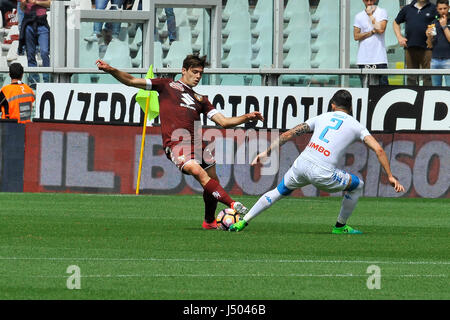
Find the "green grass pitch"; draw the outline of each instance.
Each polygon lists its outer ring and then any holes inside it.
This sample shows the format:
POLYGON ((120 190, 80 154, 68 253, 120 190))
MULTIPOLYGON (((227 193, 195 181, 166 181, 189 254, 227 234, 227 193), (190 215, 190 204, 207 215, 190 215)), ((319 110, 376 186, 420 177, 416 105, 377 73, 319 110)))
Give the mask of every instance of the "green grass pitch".
MULTIPOLYGON (((201 229, 203 214, 203 201, 201 196, 119 195, 0 193, 0 299, 91 299, 206 300, 265 300, 342 299, 346 300, 373 299, 450 299, 449 283, 450 249, 450 199, 420 199, 362 198, 349 222, 351 226, 363 231, 364 235, 336 235, 330 234, 340 207, 341 198, 285 198, 255 219, 243 232, 237 233, 201 229), (75 283, 66 269, 74 264, 80 271, 80 289, 69 290, 66 284, 75 283), (369 277, 375 275, 367 270, 372 264, 379 268, 379 279, 368 282, 380 286, 370 290, 367 285, 369 277)), ((256 202, 257 197, 234 197, 250 207, 256 202)), ((219 203, 218 210, 225 207, 219 203)))

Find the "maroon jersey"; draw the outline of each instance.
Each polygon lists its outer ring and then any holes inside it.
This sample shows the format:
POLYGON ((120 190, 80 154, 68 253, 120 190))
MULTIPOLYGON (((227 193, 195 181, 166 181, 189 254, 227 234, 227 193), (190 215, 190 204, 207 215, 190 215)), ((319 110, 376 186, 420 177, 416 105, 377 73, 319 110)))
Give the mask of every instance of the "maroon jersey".
POLYGON ((175 81, 165 78, 157 78, 155 79, 147 79, 147 90, 153 90, 159 92, 160 120, 163 144, 164 148, 173 146, 182 141, 194 144, 195 121, 197 121, 197 125, 200 126, 200 114, 205 114, 209 119, 218 112, 205 96, 195 93, 192 88, 179 81, 175 81))

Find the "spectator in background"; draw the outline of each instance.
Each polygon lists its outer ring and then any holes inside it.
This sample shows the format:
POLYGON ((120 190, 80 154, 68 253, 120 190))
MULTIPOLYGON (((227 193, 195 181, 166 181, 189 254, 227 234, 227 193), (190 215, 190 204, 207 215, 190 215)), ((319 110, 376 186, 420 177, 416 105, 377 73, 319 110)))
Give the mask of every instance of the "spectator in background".
MULTIPOLYGON (((119 38, 121 23, 112 23, 94 22, 94 28, 93 33, 91 36, 84 38, 85 41, 90 42, 94 42, 99 41, 103 37, 105 44, 109 44, 112 39, 117 39, 119 38), (105 29, 103 29, 103 24, 105 25, 105 29)), ((124 0, 95 0, 95 6, 96 10, 105 10, 109 1, 111 1, 111 10, 121 9, 124 0)))
MULTIPOLYGON (((448 19, 449 7, 449 0, 437 0, 436 7, 437 5, 438 16, 432 23, 426 32, 428 48, 432 48, 431 69, 450 69, 450 24, 448 19)), ((442 86, 442 75, 432 75, 432 82, 433 86, 442 86)), ((450 76, 446 74, 445 79, 446 86, 450 86, 450 76)))
POLYGON ((16 0, 0 0, 0 9, 3 20, 3 27, 6 27, 6 19, 5 14, 9 11, 13 12, 13 9, 17 7, 17 3, 16 0))
MULTIPOLYGON (((174 40, 175 42, 177 37, 176 28, 176 20, 173 8, 164 8, 165 13, 166 17, 166 21, 168 30, 168 35, 170 45, 174 40)), ((138 10, 142 10, 142 0, 139 0, 138 10)), ((133 3, 134 3, 133 0, 125 0, 129 3, 129 7, 132 7, 133 3)), ((156 24, 155 26, 155 41, 158 40, 157 37, 157 31, 156 24)), ((156 19, 156 14, 155 16, 155 25, 157 22, 156 19)))
POLYGON ((11 80, 11 84, 4 86, 0 91, 0 101, 1 119, 15 119, 20 123, 24 123, 31 122, 31 117, 32 105, 35 100, 35 95, 32 89, 26 84, 22 83, 22 79, 24 70, 20 63, 12 63, 9 67, 9 73, 11 80))
MULTIPOLYGON (((166 21, 168 30, 168 35, 170 45, 173 41, 177 40, 176 39, 176 20, 173 8, 164 8, 165 13, 166 17, 166 21)), ((157 29, 155 25, 155 33, 157 32, 157 29)), ((155 24, 156 24, 156 18, 155 20, 155 24)))
MULTIPOLYGON (((357 64, 359 68, 383 69, 387 69, 387 56, 385 44, 385 33, 388 17, 386 10, 374 5, 375 0, 362 0, 367 8, 363 11, 359 12, 355 17, 354 26, 354 40, 359 42, 359 46, 357 58, 357 64)), ((377 76, 371 76, 370 78, 377 77, 375 82, 370 81, 369 84, 384 85, 388 85, 388 80, 386 75, 377 76)))
MULTIPOLYGON (((401 9, 393 23, 393 28, 398 41, 399 45, 405 48, 406 67, 409 69, 429 69, 431 60, 431 49, 427 48, 426 39, 427 39, 426 34, 427 27, 434 19, 437 13, 435 5, 427 0, 415 0, 410 4, 405 6, 401 9), (400 24, 405 22, 406 37, 402 36, 400 24)), ((407 85, 418 85, 418 76, 407 76, 407 85)), ((431 85, 431 76, 423 76, 423 83, 426 87, 431 85)))
MULTIPOLYGON (((37 45, 39 45, 41 59, 42 59, 42 67, 50 67, 50 61, 49 51, 50 41, 50 28, 47 19, 47 8, 50 8, 51 0, 21 0, 21 8, 24 12, 24 17, 21 25, 19 43, 19 50, 25 44, 28 63, 28 67, 37 67, 38 65, 36 59, 37 45)), ((35 87, 36 83, 39 82, 39 78, 37 74, 28 76, 31 81, 31 86, 35 87)), ((44 82, 49 82, 49 75, 44 73, 43 78, 44 82)))

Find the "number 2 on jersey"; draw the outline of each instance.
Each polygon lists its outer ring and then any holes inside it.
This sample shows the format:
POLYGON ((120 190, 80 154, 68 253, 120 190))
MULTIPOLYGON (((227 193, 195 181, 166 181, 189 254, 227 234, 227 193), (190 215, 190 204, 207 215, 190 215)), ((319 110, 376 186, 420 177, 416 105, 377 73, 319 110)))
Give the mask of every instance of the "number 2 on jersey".
POLYGON ((342 120, 334 118, 331 118, 332 123, 333 122, 337 122, 335 126, 334 127, 330 126, 327 126, 322 132, 319 138, 321 140, 328 144, 329 140, 326 139, 325 136, 327 134, 328 130, 338 130, 342 124, 343 122, 342 120))

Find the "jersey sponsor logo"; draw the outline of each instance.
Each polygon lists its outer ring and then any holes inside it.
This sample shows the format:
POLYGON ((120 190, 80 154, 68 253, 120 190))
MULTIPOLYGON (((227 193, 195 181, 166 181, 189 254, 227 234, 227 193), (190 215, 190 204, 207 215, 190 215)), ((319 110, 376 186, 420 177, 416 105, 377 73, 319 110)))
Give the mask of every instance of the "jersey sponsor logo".
POLYGON ((190 109, 196 110, 195 106, 195 102, 191 95, 190 95, 187 93, 183 93, 181 99, 184 103, 182 103, 179 105, 190 109))
POLYGON ((171 87, 182 92, 184 92, 184 88, 182 84, 175 82, 170 82, 169 85, 171 87))
POLYGON ((314 149, 319 152, 324 154, 327 158, 328 157, 332 154, 331 153, 330 151, 326 149, 322 146, 318 144, 313 143, 315 142, 311 142, 306 146, 313 149, 314 149))

